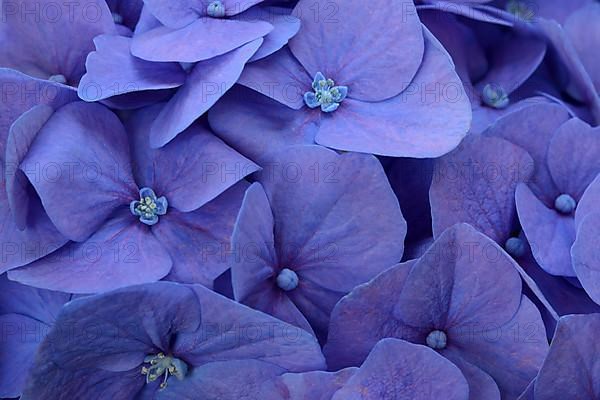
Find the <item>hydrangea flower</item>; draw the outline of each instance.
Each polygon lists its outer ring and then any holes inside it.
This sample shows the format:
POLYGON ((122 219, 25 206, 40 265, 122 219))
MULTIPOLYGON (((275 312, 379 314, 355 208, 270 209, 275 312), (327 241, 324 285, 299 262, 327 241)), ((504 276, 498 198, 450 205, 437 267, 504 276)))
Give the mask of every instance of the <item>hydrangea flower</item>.
POLYGON ((445 231, 421 258, 394 267, 384 272, 367 284, 358 287, 337 304, 332 314, 328 339, 324 350, 330 369, 360 365, 375 344, 382 338, 391 337, 430 347, 459 367, 469 383, 470 399, 507 399, 517 397, 534 377, 543 360, 548 347, 544 327, 538 310, 521 292, 521 281, 511 258, 492 241, 466 224, 458 224, 445 231))
POLYGON ((34 360, 37 349, 41 342, 55 322, 56 317, 63 305, 72 298, 69 294, 37 289, 8 280, 5 273, 0 278, 0 326, 2 330, 2 340, 0 340, 0 398, 14 398, 20 396, 34 360))
POLYGON ((199 123, 191 127, 168 147, 157 151, 150 148, 147 133, 162 104, 138 111, 129 117, 125 127, 116 115, 101 105, 77 102, 66 105, 55 112, 37 135, 20 167, 36 190, 52 222, 71 242, 56 252, 12 273, 10 278, 34 286, 77 293, 92 293, 134 284, 158 280, 168 275, 170 279, 208 285, 226 269, 227 261, 220 248, 228 243, 245 185, 234 185, 247 175, 257 170, 257 166, 231 149, 199 123), (35 166, 55 166, 47 175, 36 174, 35 166))
POLYGON ((600 170, 600 130, 592 128, 578 119, 571 119, 563 124, 555 131, 547 144, 546 157, 539 169, 546 169, 548 176, 543 186, 536 186, 539 190, 535 192, 525 184, 519 184, 516 193, 516 203, 519 216, 523 229, 530 243, 535 246, 534 256, 541 267, 551 274, 574 277, 576 273, 572 266, 570 250, 576 236, 576 219, 578 204, 583 201, 584 194, 600 170), (577 154, 577 162, 572 161, 573 154, 577 154))
POLYGON ((333 400, 377 400, 384 399, 407 400, 427 400, 441 398, 452 400, 467 400, 469 391, 468 384, 459 369, 450 362, 426 346, 416 345, 397 339, 384 339, 376 344, 360 368, 348 368, 335 373, 321 372, 310 372, 298 374, 288 373, 263 385, 259 398, 266 400, 293 400, 310 399, 333 400))
POLYGON ((146 2, 146 7, 159 22, 137 30, 133 38, 106 35, 95 38, 96 51, 90 54, 86 64, 87 72, 79 89, 79 96, 86 101, 108 100, 127 108, 136 107, 157 96, 170 100, 157 117, 150 129, 150 142, 153 147, 160 147, 169 142, 207 111, 238 79, 246 63, 258 60, 280 49, 299 30, 299 20, 289 15, 289 10, 278 7, 249 7, 262 1, 238 3, 227 1, 206 3, 190 0, 173 2, 169 1, 154 0, 146 2), (166 89, 177 89, 172 96, 166 89))
POLYGON ((300 0, 293 12, 301 18, 302 28, 284 49, 267 58, 248 65, 239 79, 239 83, 274 100, 257 96, 241 90, 224 97, 209 113, 210 125, 223 138, 243 154, 256 159, 267 151, 296 144, 318 144, 340 150, 362 152, 383 155, 425 158, 440 156, 455 148, 468 131, 471 118, 469 102, 449 56, 440 44, 421 24, 412 1, 403 0, 391 7, 386 1, 376 0, 365 7, 364 2, 356 0, 340 2, 334 15, 327 17, 328 1, 300 0), (313 18, 315 8, 321 11, 320 17, 313 18), (380 34, 382 25, 386 27, 385 35, 380 34))
POLYGON ((126 288, 73 301, 64 307, 52 329, 41 346, 22 398, 93 398, 108 397, 118 399, 145 398, 168 399, 185 399, 209 397, 218 393, 221 400, 236 399, 248 387, 287 371, 298 372, 323 368, 324 360, 316 340, 306 332, 227 299, 199 285, 188 286, 169 282, 160 282, 126 288))
POLYGON ((396 199, 376 158, 372 156, 353 154, 338 155, 333 151, 316 146, 300 146, 272 154, 253 186, 248 189, 237 219, 231 243, 236 253, 231 268, 234 299, 325 338, 330 314, 337 301, 356 286, 367 281, 402 258, 406 225, 396 199))

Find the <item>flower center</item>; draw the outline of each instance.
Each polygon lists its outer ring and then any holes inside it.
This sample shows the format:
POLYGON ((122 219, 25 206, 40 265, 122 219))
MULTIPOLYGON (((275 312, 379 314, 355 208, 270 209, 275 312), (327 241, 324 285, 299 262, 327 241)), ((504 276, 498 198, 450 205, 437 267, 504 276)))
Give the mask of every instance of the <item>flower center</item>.
POLYGON ((278 287, 285 291, 291 291, 298 287, 299 279, 296 273, 288 268, 283 268, 279 274, 276 279, 278 287))
POLYGON ((159 216, 166 214, 168 206, 167 199, 163 196, 158 198, 152 189, 148 188, 142 188, 139 192, 140 196, 140 200, 135 200, 130 203, 130 209, 132 214, 139 217, 139 220, 143 223, 150 226, 156 224, 159 220, 159 216))
POLYGON ((335 86, 335 82, 331 79, 326 79, 322 73, 318 72, 315 76, 314 80, 312 84, 313 92, 306 92, 304 96, 304 101, 309 108, 313 108, 320 107, 322 112, 327 112, 327 113, 335 111, 346 97, 348 92, 348 86, 335 86))
POLYGON ((567 215, 572 213, 575 209, 577 204, 575 200, 570 195, 566 194, 561 194, 555 199, 555 203, 554 205, 556 210, 561 213, 567 215))
POLYGON ((207 12, 208 16, 215 18, 221 18, 225 17, 225 8, 224 4, 220 1, 219 0, 215 0, 210 3, 207 7, 207 12))
POLYGON ((525 253, 525 245, 522 239, 515 237, 511 237, 506 241, 505 245, 505 249, 511 256, 516 257, 522 257, 525 253))
POLYGON ((534 11, 528 6, 526 2, 517 0, 510 0, 506 5, 506 11, 512 14, 518 18, 527 21, 531 21, 534 16, 534 11))
POLYGON ((506 92, 500 85, 492 84, 488 84, 483 88, 482 95, 482 100, 487 106, 498 109, 502 109, 508 106, 510 101, 506 92))
POLYGON ((440 350, 446 348, 447 342, 447 336, 445 332, 438 330, 434 330, 427 336, 426 340, 427 346, 433 349, 440 350))
POLYGON ((67 80, 65 76, 61 74, 57 74, 55 75, 51 75, 48 79, 48 80, 59 83, 64 84, 68 83, 67 82, 67 80))
POLYGON ((161 376, 163 376, 163 380, 160 385, 161 390, 162 389, 166 388, 168 379, 171 374, 179 380, 183 380, 188 370, 187 365, 182 361, 176 358, 170 356, 166 356, 162 353, 158 353, 157 355, 149 355, 144 358, 144 363, 150 366, 142 366, 141 373, 146 376, 146 384, 156 380, 161 376))

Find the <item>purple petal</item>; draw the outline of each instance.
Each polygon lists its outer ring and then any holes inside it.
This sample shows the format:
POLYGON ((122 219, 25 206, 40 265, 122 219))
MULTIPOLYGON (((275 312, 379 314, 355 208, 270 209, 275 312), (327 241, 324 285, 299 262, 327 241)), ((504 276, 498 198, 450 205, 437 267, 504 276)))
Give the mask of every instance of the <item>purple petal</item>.
POLYGON ((259 163, 263 161, 268 153, 279 151, 291 146, 305 144, 314 144, 314 138, 317 131, 320 111, 296 111, 252 90, 237 85, 221 99, 209 112, 209 123, 217 135, 242 154, 259 163))
POLYGON ((456 365, 461 371, 468 383, 469 387, 469 400, 477 400, 481 399, 492 400, 501 400, 499 388, 493 378, 477 366, 466 361, 461 357, 459 351, 452 349, 444 350, 444 355, 456 365))
POLYGON ((359 369, 340 390, 335 393, 331 400, 376 400, 390 398, 397 400, 428 400, 437 398, 451 400, 468 400, 469 387, 461 371, 454 365, 431 349, 396 339, 384 339, 377 344, 359 369))
POLYGON ((130 133, 133 162, 134 161, 136 182, 142 187, 152 187, 156 193, 167 197, 170 206, 184 212, 189 212, 197 209, 215 198, 248 175, 258 170, 258 166, 232 149, 201 124, 193 124, 165 147, 158 149, 151 148, 148 134, 156 117, 165 108, 159 105, 136 111, 128 120, 127 129, 130 133))
POLYGON ((230 251, 230 239, 235 221, 247 184, 240 182, 197 210, 187 213, 182 213, 175 210, 169 211, 152 230, 156 238, 172 257, 173 265, 169 275, 164 279, 187 283, 199 283, 212 288, 213 281, 229 267, 231 263, 228 255, 230 251))
POLYGON ((412 0, 400 0, 391 5, 386 0, 374 0, 366 4, 360 0, 347 0, 337 3, 324 0, 300 0, 292 14, 301 18, 301 30, 290 42, 291 50, 313 78, 317 72, 322 72, 326 77, 334 80, 336 84, 348 86, 350 98, 366 101, 381 101, 395 96, 407 88, 420 67, 424 52, 424 43, 422 27, 412 0), (385 27, 385 35, 381 34, 381 27, 385 27), (401 46, 397 43, 401 37, 401 46))
POLYGON ((392 267, 369 282, 356 288, 348 295, 341 299, 332 312, 328 339, 324 349, 328 365, 332 370, 352 366, 360 366, 371 350, 380 339, 387 337, 396 337, 411 341, 424 340, 428 332, 417 329, 393 318, 393 310, 396 304, 392 300, 400 293, 415 261, 410 261, 405 263, 392 267))
POLYGON ((287 106, 297 110, 305 108, 301 111, 306 112, 307 110, 304 106, 304 93, 311 90, 312 79, 301 64, 296 60, 287 47, 269 57, 247 65, 239 80, 239 84, 246 86, 287 106))
POLYGON ((96 50, 88 55, 86 63, 87 72, 82 78, 78 88, 79 97, 86 101, 97 101, 133 92, 174 88, 184 84, 187 75, 177 63, 151 63, 132 56, 130 52, 131 39, 120 36, 101 35, 94 39, 96 50))
POLYGON ((579 225, 576 239, 571 250, 573 266, 579 280, 586 291, 595 302, 600 304, 600 255, 597 250, 600 249, 600 211, 594 213, 590 213, 582 219, 579 225))
POLYGON ((548 148, 548 167, 553 179, 561 194, 566 193, 579 200, 588 186, 600 171, 600 127, 592 128, 584 122, 578 119, 572 119, 562 125, 555 133, 548 148))
POLYGON ((404 93, 384 102, 370 103, 349 99, 344 100, 334 115, 323 117, 316 139, 317 143, 340 150, 372 153, 382 155, 420 158, 437 157, 447 153, 456 147, 467 133, 471 119, 471 107, 459 78, 456 74, 451 60, 445 51, 435 46, 432 41, 428 39, 423 63, 415 78, 404 93))
POLYGON ((553 204, 555 198, 558 194, 546 163, 548 147, 552 136, 558 127, 569 119, 568 113, 560 106, 553 104, 532 104, 509 114, 498 120, 485 134, 488 135, 501 137, 526 150, 533 159, 535 166, 534 174, 529 184, 533 191, 547 204, 553 204), (522 132, 529 132, 524 136, 522 132))
MULTIPOLYGON (((197 20, 198 18, 207 16, 207 8, 208 2, 203 0, 145 0, 144 2, 149 11, 165 25, 174 28, 181 28, 197 20)), ((236 0, 221 0, 225 8, 225 16, 232 16, 242 12, 251 7, 263 1, 264 0, 248 0, 241 3, 236 0)))
POLYGON ((578 316, 573 315, 564 317, 560 320, 547 357, 540 371, 535 384, 535 400, 554 400, 559 393, 561 397, 572 399, 586 399, 597 398, 600 394, 596 379, 600 374, 600 365, 596 361, 600 351, 599 344, 595 337, 600 327, 600 314, 591 314, 578 316))
POLYGON ((150 142, 152 147, 162 147, 191 125, 195 120, 211 108, 234 84, 241 74, 245 64, 261 45, 263 39, 257 39, 225 55, 197 64, 188 77, 186 82, 166 105, 158 116, 153 125, 150 134, 150 142))
POLYGON ((515 190, 518 183, 528 181, 533 171, 533 161, 524 150, 503 139, 476 135, 467 137, 458 149, 437 161, 430 193, 434 236, 438 237, 444 230, 459 222, 469 223, 498 243, 503 244, 511 235, 516 221, 515 190))
POLYGON ((600 92, 600 64, 595 53, 596 49, 600 46, 600 26, 597 22, 600 18, 600 5, 596 3, 591 3, 585 7, 581 7, 568 18, 564 24, 564 28, 567 34, 570 38, 585 68, 593 82, 597 92, 600 92))
POLYGON ((262 386, 261 397, 262 400, 307 400, 311 399, 326 400, 330 400, 336 391, 341 388, 356 371, 356 368, 348 368, 334 373, 322 371, 316 371, 299 374, 285 374, 278 378, 262 386))
POLYGON ((209 60, 225 54, 265 36, 273 29, 272 25, 263 21, 253 21, 225 20, 213 18, 202 18, 182 29, 173 29, 163 26, 151 30, 134 37, 131 48, 131 52, 135 56, 148 61, 163 62, 195 62, 209 60), (210 38, 210 40, 200 40, 196 38, 210 38))
POLYGON ((575 222, 577 227, 579 226, 582 219, 588 214, 598 210, 598 204, 600 204, 600 174, 598 174, 594 180, 590 184, 582 195, 575 212, 575 222))
POLYGON ((128 210, 123 208, 85 242, 68 244, 56 252, 25 267, 11 271, 9 278, 31 286, 74 293, 93 293, 110 290, 130 285, 157 281, 168 273, 172 264, 171 258, 159 240, 154 237, 147 226, 140 223, 128 210))
POLYGON ((263 398, 257 397, 262 383, 275 378, 286 370, 268 363, 252 360, 242 360, 240 361, 218 362, 211 363, 195 368, 184 380, 169 382, 168 390, 158 391, 156 400, 195 400, 199 398, 226 400, 251 399, 263 398))
POLYGON ((288 43, 289 40, 298 33, 301 25, 300 20, 294 16, 290 14, 290 10, 283 7, 255 7, 240 15, 236 18, 243 20, 249 19, 251 21, 258 19, 266 21, 272 25, 274 29, 265 36, 263 44, 250 60, 250 62, 259 60, 272 54, 279 50, 288 43))
POLYGON ((575 239, 575 225, 572 217, 562 215, 553 209, 548 208, 536 197, 528 186, 524 184, 518 184, 516 192, 516 204, 520 222, 527 238, 532 247, 535 259, 544 270, 552 275, 569 276, 575 276, 571 263, 571 259, 569 251, 572 244, 575 239))
POLYGON ((19 397, 24 387, 35 358, 37 348, 50 327, 45 324, 25 316, 17 314, 7 314, 5 315, 0 315, 0 325, 3 331, 3 336, 0 342, 0 353, 2 356, 0 359, 0 396, 3 398, 14 398, 19 397))
POLYGON ((179 335, 174 346, 174 352, 185 354, 188 361, 194 365, 220 361, 241 360, 252 360, 265 361, 293 372, 324 369, 325 365, 318 343, 314 337, 304 330, 294 327, 265 314, 234 302, 196 284, 193 288, 202 304, 202 329, 194 333, 179 335), (226 339, 232 337, 236 338, 234 340, 226 339))
POLYGON ((19 0, 3 4, 3 20, 0 26, 0 41, 4 44, 0 50, 0 66, 15 69, 36 78, 47 79, 51 76, 60 74, 65 77, 69 85, 76 87, 85 70, 84 66, 86 55, 94 49, 92 39, 99 34, 107 33, 111 34, 116 33, 112 16, 105 2, 101 0, 85 0, 75 3, 64 2, 54 3, 41 3, 35 0, 19 0))
POLYGON ((68 105, 58 110, 45 125, 39 133, 21 167, 40 196, 48 214, 61 233, 73 240, 84 240, 104 223, 105 219, 120 205, 126 204, 138 197, 130 170, 127 137, 124 129, 117 117, 107 109, 99 105, 76 102, 68 105))
POLYGON ((523 295, 519 309, 512 320, 503 325, 481 324, 477 326, 471 326, 469 333, 463 334, 458 333, 455 337, 456 346, 461 349, 460 356, 472 364, 476 365, 493 378, 499 387, 502 397, 508 399, 515 398, 524 391, 529 383, 536 375, 548 351, 548 344, 544 327, 538 309, 523 295))
POLYGON ((6 148, 5 165, 7 169, 5 173, 6 181, 5 180, 8 203, 16 225, 21 231, 26 228, 29 209, 30 198, 36 195, 31 191, 29 182, 23 171, 18 169, 22 161, 26 156, 29 149, 37 134, 54 112, 52 108, 46 105, 42 104, 32 108, 21 115, 13 124, 10 129, 8 138, 6 142, 6 148))

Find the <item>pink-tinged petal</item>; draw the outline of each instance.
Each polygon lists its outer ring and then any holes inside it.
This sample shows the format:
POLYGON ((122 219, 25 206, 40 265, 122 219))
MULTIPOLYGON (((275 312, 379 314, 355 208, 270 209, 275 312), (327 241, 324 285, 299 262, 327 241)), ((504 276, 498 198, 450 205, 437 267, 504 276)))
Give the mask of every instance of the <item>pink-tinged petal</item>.
MULTIPOLYGON (((198 18, 207 16, 207 7, 209 3, 205 0, 145 0, 144 3, 146 7, 161 23, 172 28, 181 28, 197 20, 198 18)), ((220 0, 225 7, 225 16, 234 16, 263 1, 264 0, 246 0, 242 2, 235 0, 220 0)))
POLYGON ((187 213, 183 213, 173 210, 161 217, 159 223, 153 226, 152 230, 156 238, 169 253, 173 262, 173 266, 169 274, 165 279, 185 283, 199 283, 212 288, 213 281, 231 265, 230 258, 230 239, 237 214, 243 198, 244 191, 247 186, 246 182, 240 182, 197 210, 187 213))
POLYGON ((429 400, 433 399, 464 400, 469 399, 469 387, 465 378, 457 366, 427 347, 413 344, 397 339, 383 339, 373 349, 365 361, 359 369, 340 390, 335 393, 331 400, 378 400, 383 399, 406 400, 429 400))
POLYGON ((232 360, 253 360, 264 361, 281 367, 291 372, 300 372, 325 369, 325 362, 316 338, 310 333, 223 297, 199 285, 192 286, 202 306, 202 327, 194 333, 179 335, 173 347, 174 353, 185 354, 185 358, 193 365, 232 360), (224 340, 224 338, 234 338, 234 340, 224 340))
POLYGON ((393 312, 395 305, 395 300, 403 288, 414 261, 410 261, 392 267, 369 282, 356 288, 349 294, 340 300, 331 314, 331 320, 328 339, 324 349, 328 365, 332 370, 352 366, 360 366, 371 350, 380 339, 387 337, 395 337, 411 341, 424 340, 428 332, 410 326, 394 318, 393 312))
POLYGON ((600 25, 597 23, 600 18, 600 4, 595 3, 591 3, 574 12, 564 23, 564 28, 567 35, 571 40, 577 52, 597 91, 600 92, 600 64, 595 52, 600 45, 600 25))
POLYGON ((30 370, 33 365, 37 349, 50 327, 44 323, 23 315, 15 314, 0 315, 0 326, 2 329, 2 340, 0 340, 0 380, 0 396, 3 398, 18 398, 21 394, 29 374, 30 370))
MULTIPOLYGON (((304 68, 294 57, 287 47, 268 57, 247 65, 239 79, 238 83, 252 89, 281 103, 291 108, 298 110, 304 107, 304 95, 307 91, 311 91, 312 78, 308 74, 304 68)), ((303 110, 305 113, 308 109, 303 110)))
POLYGON ((524 232, 532 248, 534 257, 540 266, 547 272, 553 275, 567 276, 571 277, 575 276, 571 263, 571 259, 569 251, 575 239, 575 224, 572 216, 565 216, 546 206, 538 199, 526 184, 518 184, 516 192, 516 204, 519 218, 524 232))
POLYGON ((581 284, 589 295, 595 302, 600 304, 600 208, 595 212, 590 213, 583 217, 578 227, 576 239, 571 249, 573 267, 581 284))
POLYGON ((478 400, 482 399, 491 400, 501 400, 500 391, 496 383, 492 377, 475 365, 468 362, 461 357, 460 352, 455 349, 448 348, 443 351, 443 355, 453 362, 461 371, 468 383, 469 387, 469 400, 478 400))
POLYGON ((579 119, 573 118, 560 126, 553 136, 548 149, 547 160, 549 170, 555 183, 561 194, 570 194, 574 199, 579 200, 588 186, 600 171, 600 127, 592 128, 587 124, 579 119))
POLYGON ((490 59, 490 69, 477 86, 478 91, 483 90, 483 87, 488 84, 501 87, 508 95, 521 86, 535 71, 541 63, 546 53, 546 43, 542 39, 536 38, 529 38, 514 34, 501 41, 498 46, 495 46, 490 59))
POLYGON ((463 328, 462 332, 448 332, 449 337, 453 337, 452 347, 460 349, 460 356, 467 361, 477 366, 492 377, 498 385, 503 399, 514 399, 525 390, 530 381, 535 377, 548 351, 548 344, 544 327, 539 311, 531 301, 522 295, 521 305, 515 316, 504 325, 484 324, 469 326, 470 330, 463 328))
POLYGON ((134 37, 131 46, 131 51, 133 55, 147 61, 164 62, 195 62, 207 60, 223 55, 266 35, 273 29, 272 25, 263 21, 245 21, 209 18, 202 18, 181 29, 173 29, 163 26, 151 30, 134 37))
POLYGON ((54 75, 63 75, 69 85, 76 87, 81 77, 85 72, 85 59, 88 53, 93 50, 93 37, 104 33, 115 34, 116 30, 110 10, 104 0, 84 0, 76 2, 41 2, 34 0, 18 0, 2 3, 2 24, 0 24, 0 41, 4 44, 0 49, 0 66, 14 69, 36 78, 47 79, 54 75))
POLYGON ((495 241, 502 244, 510 237, 517 219, 514 196, 517 184, 528 180, 533 172, 533 160, 524 150, 501 138, 471 135, 462 142, 458 149, 437 161, 430 193, 434 236, 438 237, 444 230, 459 222, 467 222, 495 241))
POLYGON ((236 85, 212 107, 208 114, 210 125, 217 135, 239 152, 260 164, 270 152, 280 151, 287 147, 306 144, 314 144, 314 138, 317 131, 320 117, 320 110, 304 110, 300 111, 294 110, 250 89, 236 85))
POLYGON ((134 174, 139 187, 151 187, 160 196, 166 196, 170 206, 182 212, 189 212, 197 209, 215 198, 248 175, 258 170, 258 166, 229 147, 207 128, 199 123, 192 125, 166 146, 159 149, 152 149, 148 134, 156 117, 163 108, 161 104, 136 111, 125 124, 130 136, 133 162, 135 166, 134 174))
POLYGON ((81 243, 71 243, 44 258, 11 272, 9 278, 31 286, 74 293, 96 293, 136 284, 158 281, 170 271, 172 263, 171 258, 160 241, 154 237, 147 226, 139 222, 128 209, 123 208, 86 241, 81 243))
POLYGON ((49 216, 60 232, 72 240, 82 241, 99 228, 118 206, 126 204, 138 197, 131 173, 128 150, 127 135, 118 117, 102 105, 77 102, 65 106, 55 112, 38 134, 21 166, 21 168, 37 191, 49 216))
POLYGON ((549 103, 539 104, 528 105, 501 118, 484 133, 488 135, 501 137, 526 150, 533 159, 534 163, 534 174, 529 185, 539 198, 549 205, 553 204, 554 200, 559 193, 550 174, 547 164, 547 151, 553 134, 561 125, 569 119, 569 113, 559 105, 549 103), (522 132, 529 132, 524 136, 522 132))
POLYGON ((599 210, 600 198, 600 172, 587 188, 583 194, 577 206, 575 213, 575 223, 578 228, 581 222, 584 217, 590 213, 595 212, 599 210))
POLYGON ((315 140, 319 144, 340 150, 363 152, 390 156, 424 158, 439 157, 454 149, 464 137, 469 129, 471 118, 471 106, 463 87, 445 50, 435 47, 433 40, 427 40, 423 63, 414 80, 402 94, 386 101, 374 103, 363 102, 347 98, 334 113, 322 117, 320 128, 315 140))
POLYGON ((156 119, 150 132, 150 142, 152 147, 161 147, 165 145, 187 128, 198 118, 211 108, 235 83, 241 74, 245 64, 261 45, 263 39, 258 39, 222 56, 196 64, 185 83, 162 110, 156 119))
POLYGON ((366 4, 361 0, 346 0, 342 2, 333 2, 325 0, 300 0, 292 13, 301 19, 301 30, 290 42, 290 49, 313 78, 317 72, 322 72, 326 77, 334 80, 337 85, 344 85, 349 87, 348 97, 365 101, 380 101, 396 96, 408 87, 420 66, 424 53, 424 42, 422 26, 412 0, 397 0, 392 4, 384 0, 374 0, 366 4), (386 34, 381 34, 384 26, 386 34))
POLYGON ((8 138, 6 142, 5 168, 5 181, 8 204, 12 213, 16 225, 21 231, 26 228, 29 209, 30 198, 35 195, 26 176, 19 168, 38 132, 48 120, 54 112, 52 107, 42 104, 32 108, 20 116, 13 124, 10 129, 8 138))
POLYGON ((101 35, 94 39, 96 50, 88 55, 86 63, 87 72, 81 79, 78 89, 78 93, 81 99, 92 102, 106 99, 111 97, 139 91, 166 89, 177 87, 185 82, 186 74, 178 64, 172 63, 154 63, 139 59, 131 55, 130 50, 131 38, 120 36, 101 35))

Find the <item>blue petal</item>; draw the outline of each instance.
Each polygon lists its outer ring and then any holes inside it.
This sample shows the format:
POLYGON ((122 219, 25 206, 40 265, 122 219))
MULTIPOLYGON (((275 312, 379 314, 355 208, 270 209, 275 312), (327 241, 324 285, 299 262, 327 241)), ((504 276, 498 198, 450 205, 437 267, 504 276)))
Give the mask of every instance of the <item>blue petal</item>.
POLYGON ((344 100, 347 96, 348 92, 348 87, 346 86, 334 86, 336 87, 332 88, 332 92, 335 88, 338 92, 338 95, 333 97, 333 100, 338 103, 339 103, 344 100))
POLYGON ((315 108, 319 106, 320 104, 316 97, 315 93, 311 92, 307 92, 304 96, 304 100, 306 105, 310 108, 315 108))
POLYGON ((338 109, 339 105, 339 103, 333 103, 329 104, 322 104, 321 106, 321 110, 324 112, 329 113, 334 111, 338 109))
POLYGON ((318 83, 323 80, 326 80, 325 76, 320 72, 315 73, 315 77, 312 84, 313 89, 317 90, 319 87, 318 88, 318 83))
POLYGON ((162 196, 154 201, 157 207, 155 211, 157 215, 165 215, 167 211, 168 206, 168 202, 166 198, 167 197, 162 196))
POLYGON ((140 189, 139 193, 141 197, 142 198, 149 197, 153 200, 156 200, 157 197, 155 193, 151 188, 145 187, 141 189, 140 189))

